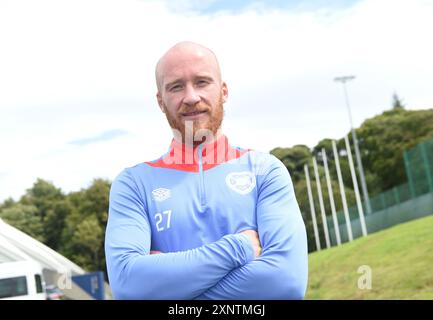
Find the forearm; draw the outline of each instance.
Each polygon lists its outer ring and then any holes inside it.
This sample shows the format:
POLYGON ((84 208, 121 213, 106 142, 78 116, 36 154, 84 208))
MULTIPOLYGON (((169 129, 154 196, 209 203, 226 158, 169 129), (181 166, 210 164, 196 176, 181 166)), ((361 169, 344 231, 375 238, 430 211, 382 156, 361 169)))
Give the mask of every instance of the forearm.
POLYGON ((232 271, 212 288, 200 295, 196 299, 303 299, 306 290, 308 275, 308 257, 307 240, 305 226, 295 196, 289 174, 281 162, 274 162, 273 168, 267 170, 268 174, 263 179, 259 192, 257 208, 257 229, 263 249, 262 255, 253 261, 232 271))
POLYGON ((199 296, 195 299, 231 299, 241 300, 248 299, 303 299, 305 293, 307 282, 306 254, 302 253, 297 258, 288 252, 268 252, 255 260, 233 270, 214 286, 199 296))
POLYGON ((107 257, 107 262, 110 279, 110 284, 113 290, 115 298, 122 299, 192 299, 217 283, 232 270, 241 266, 253 259, 253 253, 248 239, 241 235, 227 235, 218 241, 195 249, 180 252, 150 255, 133 252, 119 251, 107 249, 113 253, 107 257))
POLYGON ((227 235, 213 243, 205 245, 195 249, 158 255, 151 255, 151 228, 146 210, 146 203, 142 197, 143 191, 140 191, 131 174, 126 170, 117 177, 111 186, 110 197, 109 216, 105 238, 105 248, 108 274, 111 287, 115 298, 122 299, 191 299, 214 285, 232 270, 245 264, 253 259, 253 252, 248 238, 243 234, 227 235))

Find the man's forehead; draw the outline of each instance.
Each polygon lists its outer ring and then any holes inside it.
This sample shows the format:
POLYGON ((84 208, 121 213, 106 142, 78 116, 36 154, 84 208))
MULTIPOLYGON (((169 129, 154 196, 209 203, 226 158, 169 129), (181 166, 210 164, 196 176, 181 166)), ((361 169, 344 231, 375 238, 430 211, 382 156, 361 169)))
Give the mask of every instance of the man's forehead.
POLYGON ((174 52, 163 59, 161 63, 161 72, 164 74, 170 73, 168 72, 184 68, 193 69, 208 69, 208 71, 214 70, 218 68, 217 62, 214 57, 209 54, 207 54, 203 51, 195 51, 193 52, 174 52))
POLYGON ((219 65, 215 55, 211 50, 201 45, 188 42, 180 43, 171 48, 159 61, 156 68, 156 73, 157 81, 166 81, 162 79, 166 77, 170 78, 181 72, 186 70, 199 73, 207 73, 208 76, 213 75, 220 78, 220 74, 219 65))
POLYGON ((212 58, 207 55, 203 54, 203 52, 185 53, 179 52, 181 53, 175 53, 166 57, 162 62, 163 69, 173 68, 191 65, 195 63, 202 64, 210 64, 208 65, 214 64, 212 58))

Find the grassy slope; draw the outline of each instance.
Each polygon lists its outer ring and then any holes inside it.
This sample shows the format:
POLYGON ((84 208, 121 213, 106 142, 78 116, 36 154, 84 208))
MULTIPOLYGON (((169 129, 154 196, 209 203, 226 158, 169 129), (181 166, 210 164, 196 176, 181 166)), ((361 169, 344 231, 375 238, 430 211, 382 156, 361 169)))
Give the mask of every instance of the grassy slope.
POLYGON ((423 218, 404 223, 382 231, 330 249, 312 253, 309 257, 309 286, 307 292, 306 299, 433 299, 433 215, 423 218), (372 290, 358 290, 358 278, 363 275, 357 272, 359 265, 369 265, 372 270, 372 290))

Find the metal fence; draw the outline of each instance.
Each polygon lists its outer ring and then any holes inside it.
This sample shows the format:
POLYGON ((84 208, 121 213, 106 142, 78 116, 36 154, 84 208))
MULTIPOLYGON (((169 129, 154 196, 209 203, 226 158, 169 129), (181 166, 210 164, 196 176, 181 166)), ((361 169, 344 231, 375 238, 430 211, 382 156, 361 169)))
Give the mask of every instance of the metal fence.
MULTIPOLYGON (((375 232, 388 228, 394 225, 427 216, 433 214, 433 193, 427 193, 425 194, 402 203, 397 204, 379 211, 377 211, 372 214, 365 216, 366 226, 369 234, 375 232)), ((362 236, 361 227, 358 216, 354 219, 351 219, 353 238, 357 238, 362 236)), ((337 244, 335 233, 333 226, 332 221, 328 219, 329 233, 332 246, 338 245, 337 244)), ((347 242, 348 238, 344 221, 339 224, 340 235, 342 243, 347 242)))
POLYGON ((424 142, 411 149, 404 152, 404 159, 406 172, 408 179, 409 188, 411 196, 415 197, 429 192, 433 192, 433 139, 424 142))
MULTIPOLYGON (((367 229, 369 233, 384 229, 396 224, 430 214, 433 214, 433 139, 430 139, 404 152, 403 156, 408 182, 390 189, 370 198, 370 202, 372 209, 372 213, 366 216, 367 229)), ((349 214, 353 230, 353 234, 354 238, 361 236, 358 211, 357 206, 349 207, 349 214)), ((337 217, 342 240, 344 242, 348 240, 347 238, 344 214, 342 210, 337 213, 337 217)), ((327 222, 332 244, 336 245, 335 233, 333 227, 332 217, 328 215, 327 222)))

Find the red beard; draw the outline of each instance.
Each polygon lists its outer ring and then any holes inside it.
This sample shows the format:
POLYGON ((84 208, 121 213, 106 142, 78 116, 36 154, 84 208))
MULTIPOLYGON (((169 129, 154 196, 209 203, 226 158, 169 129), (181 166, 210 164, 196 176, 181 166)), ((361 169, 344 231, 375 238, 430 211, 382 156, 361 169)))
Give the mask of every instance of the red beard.
POLYGON ((203 142, 210 133, 215 137, 217 132, 221 125, 224 116, 223 101, 222 95, 217 104, 213 110, 207 105, 203 103, 199 103, 193 107, 184 105, 183 104, 174 117, 168 111, 164 105, 165 114, 171 128, 177 131, 181 136, 183 142, 193 141, 195 145, 203 142), (192 112, 200 112, 204 110, 208 116, 204 119, 199 119, 184 121, 182 114, 192 112), (185 122, 189 122, 187 126, 185 122))

